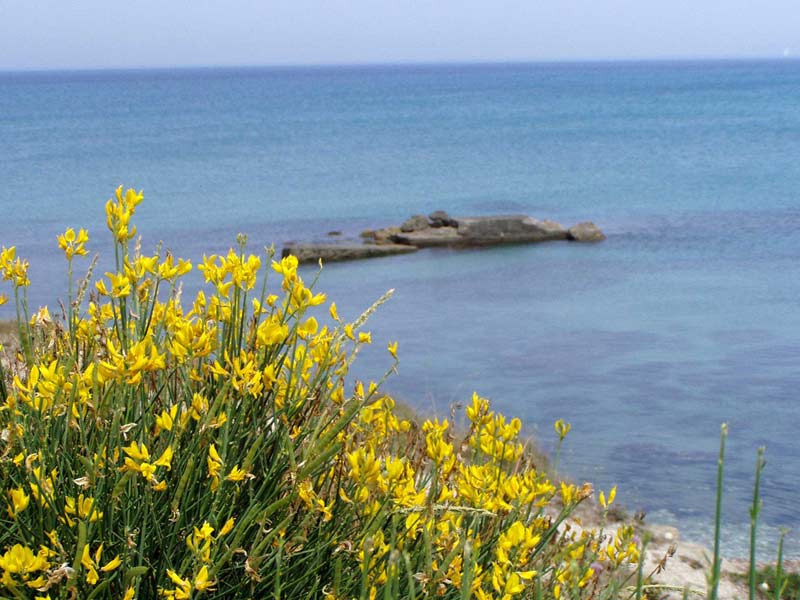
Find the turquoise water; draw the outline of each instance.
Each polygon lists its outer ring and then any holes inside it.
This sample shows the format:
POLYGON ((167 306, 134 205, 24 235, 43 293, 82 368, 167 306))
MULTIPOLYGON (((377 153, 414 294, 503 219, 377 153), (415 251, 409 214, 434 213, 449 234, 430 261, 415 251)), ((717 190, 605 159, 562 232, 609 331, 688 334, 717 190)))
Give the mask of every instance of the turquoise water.
MULTIPOLYGON (((146 199, 136 217, 147 246, 165 238, 178 254, 197 260, 203 251, 227 249, 238 231, 248 232, 253 248, 338 230, 354 236, 364 228, 395 223, 413 213, 444 209, 454 214, 525 213, 570 224, 591 218, 609 234, 603 245, 548 244, 469 251, 425 250, 414 255, 326 266, 320 285, 350 318, 390 287, 397 291, 371 323, 377 346, 361 358, 358 374, 375 377, 389 365, 384 343, 400 339, 401 367, 387 388, 423 411, 442 411, 478 390, 506 413, 518 415, 552 449, 552 420, 562 417, 574 424, 562 457, 562 470, 606 488, 619 483, 622 502, 647 511, 649 521, 677 523, 689 537, 709 543, 719 423, 730 423, 725 550, 728 555, 745 555, 747 513, 756 448, 766 444, 768 464, 763 483, 766 548, 774 543, 776 527, 798 525, 800 339, 800 62, 510 65, 0 74, 0 244, 15 244, 32 262, 31 304, 54 304, 65 279, 54 236, 68 225, 88 225, 95 249, 106 246, 102 204, 118 183, 144 188, 146 199)), ((798 535, 793 535, 790 553, 800 557, 798 535)))

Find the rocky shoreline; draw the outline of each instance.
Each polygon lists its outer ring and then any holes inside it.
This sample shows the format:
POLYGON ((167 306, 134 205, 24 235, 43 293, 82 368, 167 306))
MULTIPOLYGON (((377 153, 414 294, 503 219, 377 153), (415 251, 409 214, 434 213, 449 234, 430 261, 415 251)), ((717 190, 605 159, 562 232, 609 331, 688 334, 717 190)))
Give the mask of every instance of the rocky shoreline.
MULTIPOLYGON (((472 217, 453 217, 440 210, 427 215, 414 215, 400 225, 361 232, 360 240, 344 239, 321 242, 289 242, 283 247, 282 256, 295 255, 301 263, 322 261, 326 262, 362 259, 413 252, 423 248, 439 247, 468 248, 485 247, 501 245, 537 243, 560 240, 589 243, 603 241, 606 236, 595 224, 589 221, 566 228, 554 221, 536 219, 526 215, 503 215, 472 217)), ((329 237, 338 237, 341 232, 330 232, 329 237)))
MULTIPOLYGON (((624 509, 613 509, 605 516, 594 502, 580 506, 576 514, 580 524, 571 523, 571 527, 579 533, 583 527, 604 528, 606 536, 614 537, 620 528, 633 525, 640 539, 648 539, 644 555, 643 574, 652 576, 649 597, 661 600, 682 600, 686 590, 689 598, 706 598, 708 573, 710 572, 713 553, 710 549, 699 543, 683 539, 680 530, 672 526, 649 523, 637 516, 629 517, 624 509)), ((718 600, 745 600, 748 596, 747 574, 750 560, 743 558, 727 558, 723 556, 721 560, 720 579, 718 591, 718 600)), ((785 559, 783 565, 784 573, 800 573, 800 561, 795 559, 785 559)), ((757 598, 773 597, 767 595, 762 581, 759 577, 757 598)), ((761 569, 774 563, 757 562, 757 568, 761 569)))

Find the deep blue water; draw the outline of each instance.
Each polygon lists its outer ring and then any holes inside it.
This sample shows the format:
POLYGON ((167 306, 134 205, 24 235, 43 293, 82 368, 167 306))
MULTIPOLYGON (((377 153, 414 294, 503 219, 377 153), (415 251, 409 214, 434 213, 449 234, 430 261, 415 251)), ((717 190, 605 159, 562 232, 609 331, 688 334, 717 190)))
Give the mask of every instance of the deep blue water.
MULTIPOLYGON (((766 548, 773 544, 777 526, 798 526, 800 333, 800 62, 779 62, 659 63, 443 66, 0 74, 0 244, 15 245, 32 263, 31 303, 53 305, 66 280, 54 237, 67 226, 89 226, 93 248, 108 248, 102 204, 120 182, 146 191, 136 221, 148 247, 163 239, 180 255, 198 260, 204 252, 227 249, 239 231, 248 232, 253 248, 338 230, 354 236, 363 228, 396 223, 413 213, 444 209, 454 214, 525 213, 570 224, 591 218, 609 234, 600 245, 549 244, 470 251, 426 250, 414 255, 327 266, 319 284, 351 318, 389 287, 397 292, 372 321, 376 349, 361 356, 358 374, 376 377, 389 365, 384 343, 399 338, 402 366, 387 388, 423 411, 443 412, 478 389, 505 413, 518 415, 552 449, 552 422, 561 416, 574 424, 560 463, 564 471, 607 488, 617 482, 623 504, 648 511, 649 520, 677 523, 692 538, 709 543, 719 424, 729 422, 725 553, 743 556, 756 448, 766 444, 768 464, 763 483, 766 548)), ((791 555, 800 556, 798 535, 792 536, 791 555)))

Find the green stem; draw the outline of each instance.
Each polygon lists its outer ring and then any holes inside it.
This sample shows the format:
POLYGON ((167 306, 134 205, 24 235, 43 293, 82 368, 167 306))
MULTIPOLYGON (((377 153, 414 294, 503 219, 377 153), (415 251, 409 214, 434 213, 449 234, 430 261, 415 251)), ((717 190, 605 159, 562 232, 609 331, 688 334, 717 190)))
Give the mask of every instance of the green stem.
POLYGON ((788 530, 782 529, 780 535, 778 546, 778 551, 776 569, 775 585, 774 596, 775 600, 780 600, 783 590, 784 585, 783 578, 783 561, 784 539, 787 534, 788 530))
POLYGON ((719 457, 718 463, 715 516, 714 551, 712 570, 709 582, 710 591, 709 594, 709 600, 718 600, 718 591, 720 579, 721 559, 720 545, 721 523, 721 519, 723 488, 723 473, 725 450, 725 444, 728 432, 728 428, 727 424, 722 424, 721 428, 719 457))
POLYGON ((552 472, 552 476, 553 480, 556 480, 557 476, 558 465, 560 456, 561 449, 564 437, 559 437, 559 442, 558 442, 555 454, 553 461, 552 472))
POLYGON ((757 523, 759 514, 761 509, 760 490, 760 480, 762 471, 765 464, 764 459, 765 447, 759 447, 757 453, 757 458, 755 472, 755 478, 753 499, 750 511, 750 526, 749 569, 748 575, 749 589, 749 600, 755 600, 756 596, 756 545, 757 523))
POLYGON ((74 322, 73 299, 74 288, 73 275, 73 269, 72 260, 68 259, 68 302, 67 307, 68 329, 70 340, 70 345, 71 347, 74 340, 74 322))
POLYGON ((641 549, 640 558, 638 563, 637 574, 636 594, 635 596, 636 600, 642 600, 642 596, 644 588, 644 579, 643 574, 647 542, 646 540, 641 549))

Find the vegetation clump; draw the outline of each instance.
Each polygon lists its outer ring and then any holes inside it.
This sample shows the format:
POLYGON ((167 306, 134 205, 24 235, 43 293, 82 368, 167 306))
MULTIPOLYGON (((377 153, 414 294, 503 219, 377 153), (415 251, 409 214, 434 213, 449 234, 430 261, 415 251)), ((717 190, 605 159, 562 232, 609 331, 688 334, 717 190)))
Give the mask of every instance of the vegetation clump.
MULTIPOLYGON (((184 305, 179 282, 194 266, 168 252, 142 253, 132 218, 143 194, 120 187, 105 208, 114 248, 115 270, 95 279, 91 262, 86 277, 75 280, 72 267, 89 253, 87 231, 68 229, 57 241, 67 260, 69 299, 57 319, 45 308, 29 312, 26 295, 28 265, 11 246, 0 253, 0 275, 10 283, 18 316, 20 348, 2 361, 0 377, 0 595, 15 598, 328 598, 332 599, 419 598, 610 598, 634 594, 626 586, 642 581, 639 545, 631 526, 608 532, 580 527, 572 512, 594 493, 590 485, 555 484, 534 466, 519 439, 522 423, 494 412, 487 400, 475 394, 466 410, 465 434, 457 437, 449 420, 429 419, 419 427, 397 416, 393 400, 380 391, 380 382, 357 382, 347 373, 359 349, 373 340, 363 326, 375 306, 353 322, 342 322, 333 303, 302 280, 293 256, 276 261, 247 253, 244 239, 224 256, 204 256, 198 266, 207 287, 184 305)), ((598 495, 605 509, 613 500, 614 490, 598 495)), ((559 422, 556 429, 562 440, 569 426, 559 422)), ((387 349, 396 364, 396 342, 387 349)))

